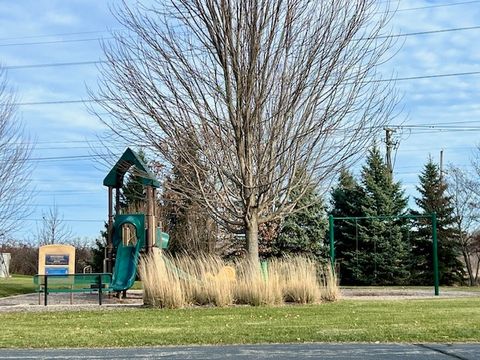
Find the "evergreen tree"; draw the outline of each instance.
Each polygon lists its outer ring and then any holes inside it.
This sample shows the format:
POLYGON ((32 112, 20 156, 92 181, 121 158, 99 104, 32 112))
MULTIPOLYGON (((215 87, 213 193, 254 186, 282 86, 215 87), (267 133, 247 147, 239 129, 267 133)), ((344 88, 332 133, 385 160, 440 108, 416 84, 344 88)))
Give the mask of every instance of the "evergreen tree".
MULTIPOLYGON (((456 241, 457 234, 455 228, 454 210, 452 202, 452 197, 446 194, 447 186, 441 179, 438 165, 430 158, 419 177, 420 183, 417 189, 421 196, 414 199, 420 210, 417 214, 426 215, 430 215, 435 211, 437 218, 438 254, 439 262, 440 284, 450 285, 461 282, 465 276, 463 266, 459 258, 461 254, 456 241)), ((431 284, 433 281, 433 259, 432 236, 432 225, 430 219, 419 219, 417 222, 417 230, 412 241, 412 268, 413 280, 415 284, 431 284)))
POLYGON ((324 241, 327 228, 326 210, 322 199, 316 191, 314 186, 310 186, 305 192, 300 201, 296 204, 292 213, 286 217, 282 223, 279 234, 273 243, 272 252, 274 256, 293 255, 303 255, 326 259, 327 250, 324 241))
MULTIPOLYGON (((165 225, 165 229, 170 235, 170 239, 168 251, 172 254, 187 253, 193 255, 215 253, 216 248, 217 236, 219 232, 219 228, 215 222, 199 204, 188 190, 197 180, 196 175, 191 169, 191 162, 188 161, 184 154, 177 154, 178 160, 173 167, 170 176, 166 177, 164 185, 164 191, 162 195, 162 208, 164 215, 165 225)), ((191 147, 184 150, 190 157, 199 156, 193 143, 191 147)))
POLYGON ((95 245, 92 249, 92 267, 93 272, 99 273, 104 271, 103 264, 105 256, 105 249, 107 241, 107 233, 108 225, 106 222, 104 225, 104 230, 100 230, 100 236, 95 239, 95 245))
MULTIPOLYGON (((356 279, 359 283, 380 285, 403 284, 408 281, 409 273, 408 269, 409 247, 403 235, 406 222, 402 219, 392 219, 370 218, 358 222, 358 250, 350 254, 352 259, 349 264, 356 279)), ((383 160, 378 148, 374 147, 369 153, 365 165, 362 170, 362 182, 364 194, 361 203, 362 213, 366 216, 397 216, 406 213, 407 200, 399 182, 394 182, 391 174, 383 160)))
MULTIPOLYGON (((361 205, 364 194, 362 189, 353 176, 348 170, 343 169, 340 174, 337 186, 331 191, 331 214, 335 217, 355 217, 363 215, 361 205)), ((355 279, 351 269, 353 269, 351 257, 356 248, 357 233, 356 222, 351 220, 336 220, 334 226, 334 232, 336 261, 339 266, 340 274, 340 279, 342 284, 351 284, 355 283, 355 279)))
MULTIPOLYGON (((144 187, 141 179, 138 173, 137 174, 135 170, 127 172, 125 181, 123 183, 121 191, 120 202, 120 208, 125 212, 142 212, 145 205, 146 200, 146 196, 144 187)), ((139 158, 146 164, 148 162, 144 153, 141 149, 138 153, 139 158)))

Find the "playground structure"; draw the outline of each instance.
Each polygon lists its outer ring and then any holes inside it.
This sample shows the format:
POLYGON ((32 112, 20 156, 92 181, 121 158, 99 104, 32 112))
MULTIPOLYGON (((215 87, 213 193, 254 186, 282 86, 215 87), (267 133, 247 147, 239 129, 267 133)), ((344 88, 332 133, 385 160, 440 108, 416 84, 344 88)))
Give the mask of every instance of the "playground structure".
POLYGON ((168 234, 162 233, 157 223, 157 218, 155 202, 156 192, 160 185, 147 166, 137 154, 128 147, 123 154, 105 178, 103 184, 108 187, 108 222, 106 254, 104 264, 104 272, 112 273, 112 279, 111 290, 116 291, 125 291, 132 286, 136 278, 139 259, 141 253, 150 254, 154 247, 161 248, 167 248, 169 238, 168 234), (120 204, 120 195, 125 175, 132 167, 135 175, 141 182, 145 190, 146 200, 144 213, 123 213, 120 204), (115 207, 114 204, 114 189, 115 191, 115 207))
POLYGON ((39 294, 39 305, 41 301, 40 294, 44 293, 44 304, 47 305, 48 293, 65 292, 70 293, 70 302, 73 303, 73 293, 98 291, 100 306, 102 302, 102 292, 124 292, 132 287, 136 279, 138 263, 141 253, 150 254, 155 247, 164 248, 168 247, 169 238, 168 234, 161 232, 157 224, 155 209, 156 190, 160 185, 139 156, 128 147, 115 165, 104 179, 103 184, 108 187, 108 219, 107 242, 105 254, 103 273, 93 273, 75 274, 75 247, 68 245, 47 245, 39 248, 39 268, 38 273, 34 278, 34 283, 39 294), (131 170, 139 180, 146 194, 144 212, 123 213, 120 204, 121 189, 123 185, 125 174, 131 170), (113 202, 115 189, 115 207, 113 202))

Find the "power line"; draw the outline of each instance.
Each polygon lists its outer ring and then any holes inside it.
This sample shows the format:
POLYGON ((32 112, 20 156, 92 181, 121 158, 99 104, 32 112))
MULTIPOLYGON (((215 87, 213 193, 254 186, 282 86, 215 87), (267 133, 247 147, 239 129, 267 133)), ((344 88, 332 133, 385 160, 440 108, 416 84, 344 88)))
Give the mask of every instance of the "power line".
MULTIPOLYGON (((103 158, 103 156, 101 155, 97 155, 94 154, 90 155, 81 155, 67 156, 45 157, 36 157, 21 159, 18 160, 20 161, 57 161, 72 160, 93 159, 99 158, 103 158)), ((120 156, 120 154, 113 154, 113 156, 120 156)))
POLYGON ((365 82, 368 83, 384 82, 391 81, 403 81, 412 80, 427 79, 434 78, 451 77, 460 76, 475 75, 479 75, 480 71, 473 71, 471 72, 465 72, 453 73, 439 74, 425 75, 419 76, 401 77, 397 78, 385 79, 372 80, 365 82))
MULTIPOLYGON (((427 123, 419 123, 413 125, 432 126, 451 125, 471 123, 478 124, 478 120, 463 120, 459 121, 449 121, 445 122, 427 123)), ((403 124, 398 124, 400 125, 390 125, 393 126, 403 126, 403 124)))
POLYGON ((389 11, 390 12, 398 12, 411 11, 427 9, 443 7, 447 7, 454 6, 471 4, 480 2, 479 0, 475 0, 471 1, 466 1, 454 3, 441 4, 435 5, 431 5, 419 7, 410 8, 400 9, 389 11))
POLYGON ((474 145, 467 147, 468 146, 447 147, 439 145, 435 148, 430 147, 428 148, 419 148, 421 147, 415 148, 402 148, 401 150, 402 154, 404 152, 418 152, 425 151, 423 152, 434 151, 438 151, 441 147, 441 149, 458 150, 473 150, 478 148, 474 145))
MULTIPOLYGON (((476 25, 475 26, 463 27, 453 28, 424 31, 419 31, 410 33, 398 34, 380 36, 369 38, 362 38, 371 40, 371 39, 392 38, 404 37, 417 36, 434 34, 450 32, 465 31, 476 30, 480 29, 480 26, 476 25)), ((358 40, 362 40, 363 39, 358 39, 358 40)))
POLYGON ((105 60, 92 60, 90 61, 67 62, 53 63, 36 64, 20 65, 9 66, 5 66, 2 68, 8 70, 25 69, 33 68, 54 67, 74 66, 89 65, 107 63, 107 61, 105 60))
POLYGON ((126 31, 126 29, 112 29, 110 30, 103 30, 74 32, 58 33, 54 34, 32 35, 20 36, 16 37, 0 38, 0 41, 4 41, 19 40, 23 39, 44 38, 53 37, 64 36, 68 36, 83 35, 87 34, 106 33, 111 33, 112 31, 121 32, 126 31))
MULTIPOLYGON (((104 64, 109 62, 106 60, 88 60, 84 61, 66 62, 52 63, 34 64, 18 65, 4 66, 3 68, 8 70, 12 70, 49 67, 81 66, 85 65, 89 65, 104 64)), ((427 31, 421 31, 409 33, 388 35, 375 37, 375 39, 417 36, 433 34, 450 32, 465 31, 476 30, 480 29, 480 24, 475 26, 454 28, 433 30, 427 31)), ((363 40, 370 39, 374 38, 364 38, 362 39, 358 39, 358 41, 363 40)))
POLYGON ((58 40, 44 41, 36 42, 32 42, 14 43, 0 44, 0 47, 17 46, 24 46, 39 45, 50 44, 67 43, 88 42, 92 41, 109 40, 114 39, 114 37, 110 37, 106 38, 96 37, 98 38, 86 38, 80 39, 58 40))
MULTIPOLYGON (((85 42, 105 40, 111 40, 115 37, 108 37, 106 38, 100 37, 94 38, 72 39, 55 40, 34 42, 12 43, 0 44, 0 47, 17 46, 23 46, 40 45, 49 44, 68 43, 85 42)), ((446 7, 470 4, 479 3, 480 0, 474 0, 472 1, 467 1, 455 3, 432 5, 420 7, 409 8, 392 10, 387 12, 399 12, 412 11, 442 7, 446 7)), ((48 35, 37 35, 0 39, 0 41, 19 39, 37 38, 59 36, 67 36, 83 34, 90 34, 107 32, 111 33, 111 31, 104 30, 106 31, 89 31, 79 32, 48 35)), ((387 37, 398 37, 428 34, 437 32, 454 31, 459 31, 457 30, 454 29, 450 30, 428 32, 422 32, 407 34, 392 35, 387 37)), ((127 31, 127 29, 116 30, 122 32, 127 31)), ((473 29, 477 27, 470 27, 473 29)))
POLYGON ((442 130, 480 130, 480 126, 460 126, 456 125, 430 124, 412 124, 408 125, 404 124, 399 124, 401 125, 390 125, 388 126, 393 128, 400 129, 405 129, 428 130, 437 130, 435 129, 442 130))
POLYGON ((36 151, 43 150, 41 151, 48 150, 76 150, 95 149, 103 149, 106 147, 102 146, 66 146, 60 147, 62 146, 57 146, 55 147, 36 147, 32 150, 36 151))
POLYGON ((96 142, 99 143, 103 143, 103 140, 101 140, 97 138, 93 139, 77 140, 54 141, 52 140, 44 141, 39 141, 23 142, 19 142, 13 143, 11 144, 20 145, 27 145, 48 144, 60 144, 85 143, 92 143, 96 142))
POLYGON ((50 105, 67 104, 88 103, 90 103, 98 101, 98 99, 91 99, 81 100, 75 99, 77 100, 65 100, 51 101, 31 102, 27 102, 15 103, 12 105, 17 106, 22 106, 41 105, 50 105))
MULTIPOLYGON (((363 83, 373 83, 395 81, 404 81, 426 79, 448 77, 466 76, 479 75, 480 71, 473 71, 469 72, 462 72, 454 73, 438 74, 415 76, 384 79, 370 80, 363 83)), ((92 103, 100 101, 107 101, 109 100, 94 99, 90 99, 82 100, 76 99, 74 100, 64 100, 50 101, 28 102, 22 102, 12 104, 18 106, 46 105, 70 104, 85 103, 92 103)))
MULTIPOLYGON (((98 223, 103 223, 106 221, 104 220, 85 219, 61 219, 62 221, 69 222, 76 222, 83 223, 87 222, 98 223)), ((35 218, 29 218, 25 219, 14 219, 17 221, 43 221, 43 219, 35 218)))
POLYGON ((98 195, 100 191, 79 191, 71 190, 67 192, 63 193, 60 193, 48 191, 37 190, 36 192, 35 190, 35 196, 46 196, 55 197, 70 196, 85 195, 89 194, 94 195, 98 195))
MULTIPOLYGON (((69 203, 63 204, 59 203, 55 203, 56 208, 62 208, 81 207, 87 207, 96 208, 100 207, 104 208, 107 207, 99 203, 96 204, 91 202, 89 203, 76 203, 78 204, 73 203, 69 203)), ((46 208, 54 206, 53 204, 27 204, 24 206, 36 208, 40 207, 44 207, 46 208)))

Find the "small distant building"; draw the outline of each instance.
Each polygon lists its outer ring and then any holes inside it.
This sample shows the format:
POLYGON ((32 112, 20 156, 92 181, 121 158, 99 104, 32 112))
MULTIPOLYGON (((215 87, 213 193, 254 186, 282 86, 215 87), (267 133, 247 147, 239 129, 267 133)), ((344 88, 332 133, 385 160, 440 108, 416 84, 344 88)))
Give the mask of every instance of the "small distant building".
POLYGON ((9 253, 0 253, 0 278, 5 278, 10 276, 9 268, 10 266, 11 254, 9 253))

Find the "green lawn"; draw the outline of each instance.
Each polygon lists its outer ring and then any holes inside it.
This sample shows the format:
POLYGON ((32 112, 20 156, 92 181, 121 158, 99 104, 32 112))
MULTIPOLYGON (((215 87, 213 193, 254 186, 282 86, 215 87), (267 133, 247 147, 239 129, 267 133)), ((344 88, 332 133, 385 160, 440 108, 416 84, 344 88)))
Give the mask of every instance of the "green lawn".
POLYGON ((33 283, 32 276, 18 275, 14 275, 9 278, 0 278, 0 297, 4 297, 9 296, 22 294, 31 293, 35 292, 35 287, 33 283))
POLYGON ((178 310, 138 309, 56 312, 0 313, 2 328, 0 335, 0 347, 109 347, 198 344, 271 343, 314 342, 480 342, 480 298, 467 298, 463 299, 440 299, 397 301, 343 301, 312 306, 204 308, 195 308, 178 310))
MULTIPOLYGON (((351 289, 359 291, 364 290, 377 290, 381 291, 386 290, 384 291, 391 290, 403 290, 407 291, 412 290, 420 290, 433 291, 434 290, 433 286, 341 286, 342 289, 351 289)), ((439 291, 441 293, 445 291, 449 292, 452 291, 462 291, 467 292, 480 293, 480 286, 440 286, 439 291)))

